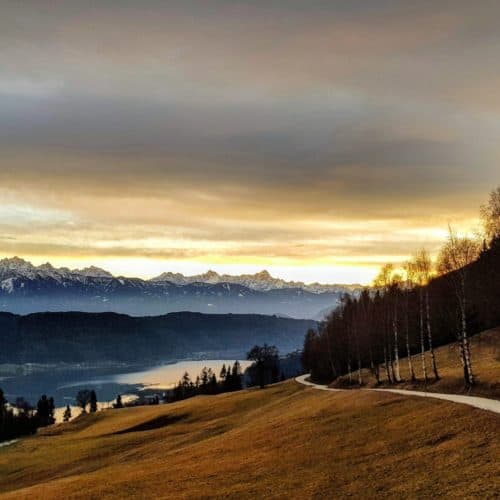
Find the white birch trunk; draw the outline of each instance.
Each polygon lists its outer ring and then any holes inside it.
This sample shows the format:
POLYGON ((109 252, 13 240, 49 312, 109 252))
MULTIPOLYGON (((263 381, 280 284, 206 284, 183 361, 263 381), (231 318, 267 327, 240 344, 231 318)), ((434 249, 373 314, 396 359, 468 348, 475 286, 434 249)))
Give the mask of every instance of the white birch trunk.
POLYGON ((428 380, 427 372, 425 354, 424 328, 423 309, 423 305, 422 290, 420 287, 419 294, 420 324, 420 330, 421 352, 422 366, 424 381, 426 385, 428 380))
POLYGON ((466 318, 466 304, 465 293, 462 298, 461 312, 462 326, 462 340, 464 359, 467 371, 469 384, 472 385, 474 384, 474 379, 473 375, 469 343, 467 335, 466 318))
POLYGON ((408 365, 410 376, 411 381, 414 382, 416 378, 415 375, 413 365, 411 352, 410 348, 409 333, 409 321, 408 317, 409 313, 409 300, 407 294, 406 299, 406 345, 408 365))
POLYGON ((386 370, 387 380, 388 378, 389 383, 392 383, 392 380, 390 372, 387 354, 387 349, 385 345, 384 347, 384 362, 386 370))
POLYGON ((460 327, 460 329, 457 340, 458 340, 459 354, 459 356, 464 373, 464 380, 467 386, 469 385, 469 378, 467 365, 466 363, 464 347, 462 331, 462 327, 460 327))
POLYGON ((399 364, 399 357, 398 338, 397 317, 396 315, 393 320, 394 341, 395 343, 394 350, 395 362, 395 379, 396 383, 401 381, 399 364))
POLYGON ((415 375, 413 367, 412 358, 409 341, 409 336, 407 331, 406 338, 406 346, 407 354, 408 366, 411 382, 415 381, 415 375))
POLYGON ((429 296, 427 288, 425 293, 426 301, 426 316, 427 330, 429 350, 430 351, 432 367, 434 374, 436 380, 439 380, 434 350, 433 349, 432 337, 430 317, 430 311, 429 296))
POLYGON ((391 378, 393 384, 395 382, 395 378, 394 367, 392 356, 392 346, 389 345, 388 352, 389 363, 389 367, 391 374, 391 378))

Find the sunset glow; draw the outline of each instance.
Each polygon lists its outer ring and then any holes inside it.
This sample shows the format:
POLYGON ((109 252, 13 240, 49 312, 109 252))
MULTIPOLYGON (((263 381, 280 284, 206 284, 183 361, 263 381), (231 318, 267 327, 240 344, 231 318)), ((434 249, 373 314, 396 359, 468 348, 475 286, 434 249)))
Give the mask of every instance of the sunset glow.
POLYGON ((451 11, 445 3, 382 2, 375 11, 368 2, 297 2, 148 2, 144 3, 108 1, 94 3, 30 1, 8 2, 2 6, 0 68, 0 257, 21 256, 38 264, 48 261, 57 266, 79 267, 98 265, 118 275, 151 277, 168 270, 192 275, 209 269, 235 274, 266 269, 275 276, 308 282, 369 283, 385 261, 400 263, 422 245, 434 255, 446 237, 447 225, 473 232, 478 226, 478 208, 499 179, 500 129, 498 7, 493 1, 470 17, 471 2, 456 1, 451 11))

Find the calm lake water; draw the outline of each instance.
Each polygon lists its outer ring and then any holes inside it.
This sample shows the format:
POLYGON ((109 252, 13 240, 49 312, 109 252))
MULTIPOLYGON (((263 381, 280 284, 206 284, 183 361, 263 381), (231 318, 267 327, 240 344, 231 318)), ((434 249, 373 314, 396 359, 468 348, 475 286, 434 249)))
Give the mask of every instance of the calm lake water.
MULTIPOLYGON (((191 361, 185 360, 153 367, 99 367, 87 368, 67 366, 58 367, 48 370, 39 370, 34 373, 3 377, 0 381, 0 386, 4 391, 8 400, 14 402, 17 397, 23 397, 32 404, 36 403, 41 394, 46 394, 53 397, 57 407, 74 404, 76 393, 81 389, 92 389, 96 391, 98 399, 104 407, 116 398, 117 394, 136 394, 145 389, 162 390, 173 387, 187 370, 194 381, 204 367, 211 368, 218 377, 223 365, 232 365, 234 360, 217 360, 191 361)), ((243 371, 249 366, 250 362, 239 360, 243 371)))

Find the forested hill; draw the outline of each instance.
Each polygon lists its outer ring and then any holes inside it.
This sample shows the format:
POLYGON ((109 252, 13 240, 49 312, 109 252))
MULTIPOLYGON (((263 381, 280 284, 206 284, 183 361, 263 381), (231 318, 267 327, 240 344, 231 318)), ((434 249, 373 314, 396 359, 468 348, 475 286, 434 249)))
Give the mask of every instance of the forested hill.
POLYGON ((138 362, 186 357, 197 352, 247 351, 253 344, 266 342, 277 345, 281 352, 289 352, 302 346, 304 334, 308 328, 315 327, 316 323, 311 320, 299 320, 274 316, 243 314, 208 314, 180 312, 154 317, 134 317, 112 313, 61 312, 57 313, 39 313, 23 316, 0 312, 0 362, 84 362, 107 361, 138 362))
MULTIPOLYGON (((378 380, 379 375, 375 367, 382 363, 389 383, 400 382, 399 369, 399 357, 420 354, 424 366, 426 350, 433 360, 432 348, 458 341, 457 363, 463 363, 465 384, 472 387, 474 380, 473 368, 474 363, 468 340, 471 335, 500 326, 500 224, 499 232, 489 245, 480 249, 478 243, 466 237, 451 237, 441 251, 438 261, 439 276, 431 277, 432 262, 425 252, 419 254, 406 265, 412 278, 403 282, 392 274, 391 267, 384 266, 378 278, 379 286, 375 292, 366 290, 357 298, 345 300, 340 308, 331 314, 319 332, 308 332, 304 346, 304 363, 307 370, 311 372, 314 379, 327 382, 346 374, 350 377, 355 369, 359 375, 362 368, 372 367, 378 380)), ((440 369, 431 362, 423 375, 424 380, 431 372, 437 381, 440 369)), ((409 378, 416 378, 413 372, 409 378)))

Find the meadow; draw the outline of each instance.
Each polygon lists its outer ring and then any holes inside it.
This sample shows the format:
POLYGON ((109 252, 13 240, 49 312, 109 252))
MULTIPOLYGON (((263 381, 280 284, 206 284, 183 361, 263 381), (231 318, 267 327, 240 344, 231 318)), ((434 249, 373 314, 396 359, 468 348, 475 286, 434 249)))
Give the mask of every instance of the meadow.
MULTIPOLYGON (((494 498, 500 489, 500 418, 495 414, 454 403, 364 391, 326 392, 304 387, 292 380, 262 389, 254 389, 214 396, 201 396, 172 404, 103 411, 43 430, 38 434, 0 450, 0 484, 1 498, 239 498, 343 498, 351 496, 361 498, 424 498, 429 497, 494 498)), ((475 364, 480 371, 480 359, 475 364)))
MULTIPOLYGON (((452 393, 487 397, 500 400, 500 326, 477 334, 470 338, 473 370, 476 379, 473 387, 467 389, 464 384, 463 369, 460 360, 458 343, 454 342, 435 349, 436 362, 440 379, 435 381, 431 368, 431 360, 428 350, 425 354, 428 377, 428 383, 424 384, 421 353, 417 353, 412 356, 412 362, 417 379, 416 383, 411 383, 408 361, 407 357, 400 359, 400 371, 403 382, 399 384, 388 384, 384 365, 380 365, 380 376, 383 387, 402 388, 432 392, 452 393)), ((371 387, 377 387, 376 379, 368 369, 362 369, 362 378, 364 386, 371 387)), ((347 375, 339 378, 330 386, 346 388, 350 385, 347 375)), ((353 387, 356 387, 358 376, 357 372, 352 375, 353 387)))

